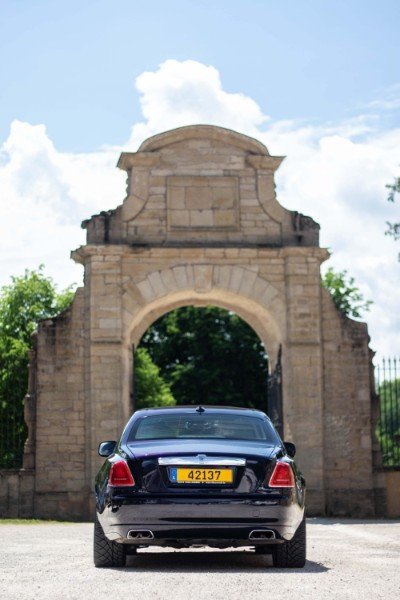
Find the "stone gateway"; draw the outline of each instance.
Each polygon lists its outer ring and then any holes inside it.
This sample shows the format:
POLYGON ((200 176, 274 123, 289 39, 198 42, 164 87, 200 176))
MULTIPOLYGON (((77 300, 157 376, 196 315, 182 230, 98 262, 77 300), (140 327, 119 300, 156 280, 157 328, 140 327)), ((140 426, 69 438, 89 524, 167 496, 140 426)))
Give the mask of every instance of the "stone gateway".
POLYGON ((348 319, 337 311, 328 292, 321 287, 320 266, 330 254, 319 246, 319 226, 311 218, 284 208, 277 202, 273 175, 284 157, 271 156, 263 143, 220 127, 200 125, 185 127, 157 135, 145 141, 136 153, 122 153, 117 166, 127 172, 127 195, 120 207, 94 216, 82 223, 87 232, 87 244, 71 253, 74 260, 84 265, 84 286, 78 289, 71 307, 56 318, 40 323, 25 412, 30 432, 24 457, 32 498, 31 513, 36 517, 89 519, 93 511, 93 479, 100 461, 96 449, 101 440, 115 439, 132 410, 134 351, 147 328, 162 315, 176 307, 216 305, 233 311, 251 325, 266 347, 273 370, 281 347, 282 364, 284 437, 298 446, 298 462, 307 480, 309 514, 372 516, 378 512, 382 492, 374 478, 374 398, 371 388, 371 365, 367 325, 348 319))

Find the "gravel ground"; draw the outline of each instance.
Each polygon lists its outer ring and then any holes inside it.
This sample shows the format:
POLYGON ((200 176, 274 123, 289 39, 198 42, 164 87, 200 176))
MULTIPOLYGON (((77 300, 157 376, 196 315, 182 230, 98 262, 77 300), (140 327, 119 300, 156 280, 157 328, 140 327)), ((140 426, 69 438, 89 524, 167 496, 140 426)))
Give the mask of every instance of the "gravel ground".
POLYGON ((92 563, 92 524, 0 524, 0 600, 55 600, 74 599, 97 600, 119 598, 137 600, 155 599, 182 600, 212 599, 217 600, 263 598, 273 599, 302 598, 322 600, 326 598, 345 599, 361 599, 400 598, 400 522, 321 519, 308 519, 308 560, 305 569, 284 570, 274 569, 269 556, 257 556, 249 549, 244 551, 230 550, 223 551, 205 550, 175 551, 171 549, 140 550, 136 557, 128 557, 128 566, 124 569, 95 569, 92 563))

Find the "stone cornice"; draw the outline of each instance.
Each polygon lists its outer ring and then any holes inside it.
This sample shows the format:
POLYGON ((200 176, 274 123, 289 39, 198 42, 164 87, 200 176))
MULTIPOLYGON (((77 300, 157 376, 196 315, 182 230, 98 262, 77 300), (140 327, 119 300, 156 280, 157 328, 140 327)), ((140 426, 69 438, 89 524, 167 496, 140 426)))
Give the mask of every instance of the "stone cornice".
POLYGON ((159 163, 160 157, 159 155, 153 152, 138 152, 134 153, 125 152, 121 153, 121 154, 117 164, 117 167, 128 172, 132 170, 133 167, 151 167, 156 165, 159 163))
POLYGON ((79 247, 71 252, 70 256, 72 260, 79 264, 85 264, 87 260, 93 257, 106 257, 115 256, 116 260, 129 249, 129 246, 124 244, 118 245, 111 244, 107 245, 88 244, 79 247))
POLYGON ((139 258, 154 259, 192 259, 217 263, 221 260, 237 260, 273 257, 284 259, 290 257, 314 258, 323 262, 331 256, 327 248, 301 246, 277 247, 222 247, 207 246, 199 247, 190 247, 178 246, 174 247, 152 246, 134 246, 127 244, 111 244, 107 245, 101 244, 89 244, 80 247, 71 252, 71 257, 75 262, 83 264, 92 257, 109 257, 114 256, 116 261, 121 256, 129 257, 136 254, 139 258))
POLYGON ((283 156, 276 156, 254 155, 248 155, 246 158, 248 164, 254 168, 258 170, 268 170, 273 172, 277 170, 285 157, 283 156))
POLYGON ((295 246, 286 246, 281 249, 282 256, 286 257, 309 256, 318 259, 321 263, 328 259, 331 255, 328 249, 319 247, 295 246))

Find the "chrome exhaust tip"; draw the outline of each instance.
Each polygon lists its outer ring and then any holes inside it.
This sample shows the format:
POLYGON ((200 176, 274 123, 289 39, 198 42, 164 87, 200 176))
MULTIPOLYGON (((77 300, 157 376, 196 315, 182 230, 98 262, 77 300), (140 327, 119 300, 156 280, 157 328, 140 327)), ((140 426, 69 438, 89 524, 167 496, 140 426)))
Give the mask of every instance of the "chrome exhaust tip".
POLYGON ((127 536, 129 539, 140 540, 147 540, 154 539, 154 535, 152 531, 150 530, 129 530, 127 536))
POLYGON ((259 530, 252 530, 249 535, 249 539, 254 540, 263 540, 274 539, 276 538, 275 533, 273 530, 269 530, 261 529, 259 530))

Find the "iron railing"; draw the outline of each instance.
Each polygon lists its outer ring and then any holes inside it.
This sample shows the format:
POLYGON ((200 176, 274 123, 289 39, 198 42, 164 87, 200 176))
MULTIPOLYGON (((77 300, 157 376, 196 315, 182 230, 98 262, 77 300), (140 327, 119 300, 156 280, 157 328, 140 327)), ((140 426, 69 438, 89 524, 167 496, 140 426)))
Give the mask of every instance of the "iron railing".
POLYGON ((379 420, 376 433, 381 446, 382 464, 383 467, 400 467, 400 358, 395 357, 393 358, 384 358, 375 368, 376 391, 380 398, 380 409, 379 420))
POLYGON ((0 399, 0 469, 17 469, 22 467, 23 462, 24 444, 27 437, 27 428, 24 419, 24 410, 22 401, 16 405, 11 405, 0 399))

